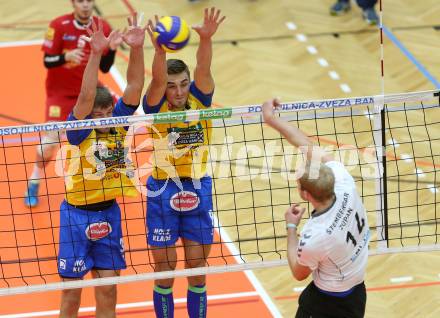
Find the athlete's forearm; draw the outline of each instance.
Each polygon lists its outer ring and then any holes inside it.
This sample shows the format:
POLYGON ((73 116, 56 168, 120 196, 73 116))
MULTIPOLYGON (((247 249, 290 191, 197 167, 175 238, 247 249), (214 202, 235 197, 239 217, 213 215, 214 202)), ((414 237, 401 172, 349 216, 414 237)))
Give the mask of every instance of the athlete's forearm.
POLYGON ((139 104, 141 94, 143 89, 144 83, 144 68, 145 70, 144 61, 144 56, 143 47, 137 48, 131 48, 130 53, 130 57, 127 72, 127 87, 125 90, 123 98, 124 98, 124 103, 131 105, 135 105, 139 104))
POLYGON ((313 144, 310 138, 301 130, 290 123, 276 116, 274 116, 267 122, 270 126, 274 128, 280 132, 282 136, 286 138, 288 142, 298 148, 307 146, 311 146, 313 144))
POLYGON ((46 53, 44 56, 44 64, 47 69, 52 68, 64 65, 66 63, 65 54, 59 54, 51 55, 46 53))
POLYGON ((113 50, 109 49, 108 53, 105 55, 101 57, 100 66, 100 70, 104 73, 108 73, 110 69, 114 63, 116 52, 116 50, 113 50))
POLYGON ((297 258, 297 253, 298 241, 297 230, 293 228, 288 228, 287 231, 287 253, 289 266, 293 272, 294 265, 296 264, 297 258))
POLYGON ((93 108, 94 101, 96 94, 96 88, 98 84, 98 72, 101 54, 97 54, 92 52, 90 56, 86 67, 84 72, 82 81, 80 94, 79 94, 77 103, 75 107, 75 115, 79 120, 79 117, 84 118, 89 114, 90 114, 93 108))
POLYGON ((200 38, 200 41, 196 56, 197 58, 197 63, 195 71, 195 80, 198 87, 202 92, 206 93, 210 93, 214 88, 214 82, 211 71, 212 58, 213 54, 212 46, 212 42, 211 38, 200 38))
POLYGON ((196 66, 201 75, 208 76, 211 74, 212 53, 212 43, 211 38, 205 39, 206 38, 201 38, 197 52, 197 66, 196 66))
POLYGON ((152 82, 156 85, 166 85, 167 81, 167 69, 166 54, 165 52, 156 50, 154 56, 152 66, 152 82))

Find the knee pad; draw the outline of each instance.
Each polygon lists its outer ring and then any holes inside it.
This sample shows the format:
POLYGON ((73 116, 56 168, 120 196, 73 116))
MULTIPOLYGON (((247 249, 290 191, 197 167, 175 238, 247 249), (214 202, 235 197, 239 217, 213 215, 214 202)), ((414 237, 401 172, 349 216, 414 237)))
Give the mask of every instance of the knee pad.
POLYGON ((37 151, 39 155, 43 158, 47 157, 51 157, 56 148, 60 146, 61 139, 60 138, 60 132, 56 131, 52 131, 47 133, 42 136, 40 143, 41 144, 37 146, 37 151))

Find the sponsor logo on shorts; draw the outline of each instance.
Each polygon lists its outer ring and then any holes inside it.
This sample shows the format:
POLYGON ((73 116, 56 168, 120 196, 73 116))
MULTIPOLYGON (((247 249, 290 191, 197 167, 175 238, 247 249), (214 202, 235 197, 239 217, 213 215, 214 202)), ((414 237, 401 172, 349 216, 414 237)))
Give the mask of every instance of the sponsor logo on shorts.
POLYGON ((125 257, 124 250, 125 250, 123 238, 120 238, 120 252, 123 258, 125 259, 125 257))
POLYGON ((112 232, 112 228, 110 224, 107 222, 100 222, 98 223, 93 223, 91 224, 87 227, 85 232, 88 239, 94 241, 101 239, 107 236, 112 232))
POLYGON ((175 194, 171 197, 170 204, 171 206, 174 210, 182 212, 191 211, 197 208, 200 202, 200 200, 196 193, 189 191, 182 191, 175 194))
POLYGON ((171 229, 167 229, 155 228, 153 231, 152 240, 156 242, 166 242, 171 240, 171 229))
POLYGON ((59 268, 62 270, 66 270, 66 260, 64 259, 60 259, 59 262, 59 268))
POLYGON ((86 266, 84 260, 82 259, 78 259, 80 260, 76 260, 73 267, 73 272, 76 273, 82 272, 86 270, 86 266))
POLYGON ((57 118, 61 116, 61 107, 59 106, 50 106, 49 109, 49 117, 55 117, 57 118))

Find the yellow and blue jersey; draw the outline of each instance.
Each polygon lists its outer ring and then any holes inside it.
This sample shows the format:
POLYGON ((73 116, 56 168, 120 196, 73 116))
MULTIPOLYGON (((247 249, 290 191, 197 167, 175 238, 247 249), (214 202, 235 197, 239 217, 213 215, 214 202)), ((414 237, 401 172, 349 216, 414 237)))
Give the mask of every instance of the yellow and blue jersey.
MULTIPOLYGON (((66 201, 70 204, 76 206, 87 205, 115 199, 122 196, 137 196, 138 192, 134 182, 135 172, 134 165, 127 157, 129 145, 124 144, 127 131, 127 127, 116 127, 111 129, 109 133, 101 133, 93 129, 71 130, 66 133, 68 141, 71 146, 67 153, 67 172, 65 172, 66 194, 66 201)), ((129 116, 133 114, 135 109, 124 104, 121 97, 117 103, 113 112, 113 116, 129 116)), ((72 113, 68 116, 68 120, 77 120, 72 113)))
MULTIPOLYGON (((211 120, 204 120, 200 121, 190 121, 171 123, 156 123, 149 128, 153 139, 154 150, 153 155, 153 169, 152 176, 156 179, 181 178, 188 178, 200 179, 207 174, 207 163, 209 154, 208 149, 209 141, 211 137, 212 125, 211 120)), ((187 103, 186 110, 194 110, 210 108, 213 94, 205 94, 198 89, 193 81, 190 85, 189 95, 187 103)), ((157 105, 147 105, 145 95, 143 103, 143 109, 146 114, 154 114, 170 112, 168 102, 165 95, 157 105)))

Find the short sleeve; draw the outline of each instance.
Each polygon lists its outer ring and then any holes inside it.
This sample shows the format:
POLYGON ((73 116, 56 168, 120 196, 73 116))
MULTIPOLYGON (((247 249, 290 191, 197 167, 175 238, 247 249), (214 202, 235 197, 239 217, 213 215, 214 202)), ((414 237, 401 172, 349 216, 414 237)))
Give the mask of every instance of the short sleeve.
POLYGON ((194 81, 193 81, 190 86, 190 93, 198 100, 199 100, 202 105, 206 107, 210 107, 212 103, 213 93, 213 92, 209 94, 205 94, 198 89, 194 81))
POLYGON ((118 100, 113 111, 113 115, 114 117, 129 116, 133 115, 135 113, 136 109, 127 105, 123 102, 123 98, 122 97, 118 99, 118 100))
POLYGON ((62 31, 60 25, 57 20, 53 20, 50 24, 46 32, 44 41, 42 46, 42 50, 47 54, 52 55, 62 54, 62 31))
POLYGON ((156 105, 148 105, 147 100, 147 95, 144 95, 142 102, 143 109, 145 113, 146 114, 150 114, 159 113, 161 107, 165 101, 166 100, 166 96, 163 96, 159 103, 156 105))
POLYGON ((300 265, 309 267, 311 270, 315 270, 318 268, 319 262, 322 256, 322 244, 319 244, 319 240, 315 237, 314 238, 312 232, 306 231, 301 234, 297 249, 297 261, 300 265))
MULTIPOLYGON (((68 142, 72 145, 78 145, 82 143, 90 134, 92 131, 92 129, 82 129, 80 130, 67 130, 66 133, 67 138, 68 142)), ((74 113, 70 113, 67 119, 67 121, 74 121, 79 120, 72 114, 74 113)), ((89 119, 92 117, 88 116, 84 119, 89 119)))
POLYGON ((108 22, 104 20, 103 21, 103 31, 106 36, 109 36, 110 32, 111 34, 112 29, 108 22))
POLYGON ((346 188, 350 188, 351 189, 356 187, 355 182, 353 178, 342 163, 337 161, 330 161, 325 163, 325 165, 332 169, 335 179, 335 192, 343 192, 346 188))

